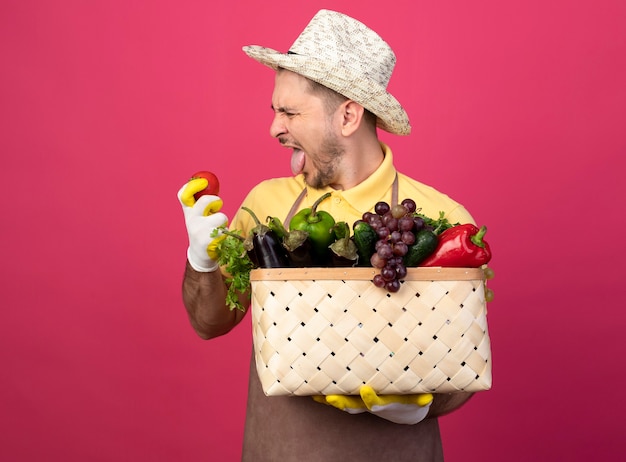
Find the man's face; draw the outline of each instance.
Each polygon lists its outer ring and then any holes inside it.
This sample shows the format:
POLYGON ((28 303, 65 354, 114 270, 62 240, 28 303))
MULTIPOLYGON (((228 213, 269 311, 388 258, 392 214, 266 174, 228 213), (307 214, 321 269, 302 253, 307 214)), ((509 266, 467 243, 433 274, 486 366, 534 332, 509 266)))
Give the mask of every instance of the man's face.
POLYGON ((272 107, 275 114, 270 129, 271 135, 277 138, 282 145, 292 149, 291 167, 294 175, 302 173, 308 185, 315 188, 320 188, 335 183, 338 167, 343 153, 336 130, 337 120, 337 112, 329 114, 323 100, 310 92, 308 81, 303 77, 295 73, 284 70, 279 70, 276 75, 275 84, 272 100, 272 107))

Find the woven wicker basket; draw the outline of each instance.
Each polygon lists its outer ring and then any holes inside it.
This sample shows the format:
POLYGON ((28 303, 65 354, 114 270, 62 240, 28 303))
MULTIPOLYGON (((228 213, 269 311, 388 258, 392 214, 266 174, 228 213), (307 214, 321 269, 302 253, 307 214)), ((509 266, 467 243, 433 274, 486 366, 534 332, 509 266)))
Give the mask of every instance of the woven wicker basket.
POLYGON ((441 393, 488 390, 491 386, 491 351, 487 326, 483 270, 470 268, 411 268, 397 293, 389 293, 371 283, 376 270, 369 268, 283 268, 253 270, 251 274, 253 339, 257 372, 266 395, 326 395, 333 394, 356 395, 363 384, 371 385, 379 394, 441 393))

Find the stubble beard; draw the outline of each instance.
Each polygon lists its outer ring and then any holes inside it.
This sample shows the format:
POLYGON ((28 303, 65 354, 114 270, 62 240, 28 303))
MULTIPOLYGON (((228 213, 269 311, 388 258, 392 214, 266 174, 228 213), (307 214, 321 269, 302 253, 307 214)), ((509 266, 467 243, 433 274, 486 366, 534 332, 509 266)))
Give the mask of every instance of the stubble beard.
POLYGON ((315 174, 304 174, 304 179, 307 185, 316 189, 322 189, 334 183, 336 179, 336 175, 344 150, 339 143, 334 135, 327 133, 321 142, 318 152, 325 153, 321 156, 312 161, 315 168, 315 174))

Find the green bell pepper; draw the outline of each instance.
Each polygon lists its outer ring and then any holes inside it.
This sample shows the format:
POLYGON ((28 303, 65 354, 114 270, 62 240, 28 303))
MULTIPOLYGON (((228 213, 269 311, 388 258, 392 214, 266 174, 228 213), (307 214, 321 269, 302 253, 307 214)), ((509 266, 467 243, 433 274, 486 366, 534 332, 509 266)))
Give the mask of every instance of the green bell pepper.
POLYGON ((289 226, 289 230, 301 230, 307 232, 311 241, 314 260, 318 265, 323 266, 328 263, 330 256, 330 252, 329 247, 336 239, 334 230, 335 222, 334 218, 327 212, 323 211, 318 211, 317 208, 321 202, 331 196, 331 192, 327 192, 314 202, 311 208, 305 208, 296 213, 290 221, 289 226))

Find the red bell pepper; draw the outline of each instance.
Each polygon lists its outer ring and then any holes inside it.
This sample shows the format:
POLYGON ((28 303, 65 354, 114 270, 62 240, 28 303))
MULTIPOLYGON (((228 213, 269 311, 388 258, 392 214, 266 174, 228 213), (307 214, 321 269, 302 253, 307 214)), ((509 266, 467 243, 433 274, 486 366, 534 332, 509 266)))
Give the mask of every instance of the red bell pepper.
POLYGON ((489 244, 484 240, 484 236, 487 230, 486 225, 479 228, 472 224, 460 224, 447 229, 439 235, 439 242, 436 248, 431 255, 426 258, 419 266, 436 267, 434 266, 447 267, 479 267, 489 262, 492 256, 489 244))

